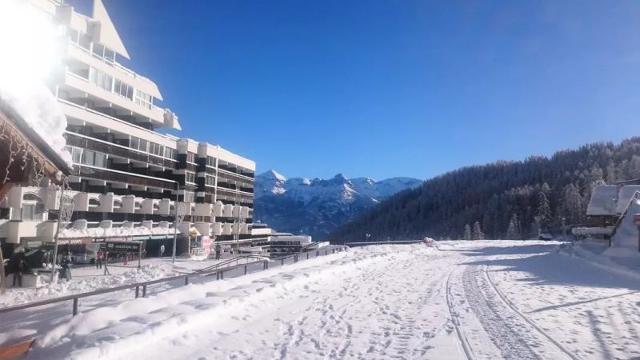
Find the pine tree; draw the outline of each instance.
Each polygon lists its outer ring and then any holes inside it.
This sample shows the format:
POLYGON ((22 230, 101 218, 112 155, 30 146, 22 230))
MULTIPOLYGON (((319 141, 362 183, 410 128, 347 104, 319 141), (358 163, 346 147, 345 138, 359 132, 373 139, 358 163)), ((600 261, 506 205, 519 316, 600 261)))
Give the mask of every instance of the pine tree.
POLYGON ((611 161, 607 164, 606 171, 606 182, 609 184, 614 184, 616 181, 616 168, 613 162, 611 161))
POLYGON ((640 156, 634 154, 628 164, 627 171, 627 178, 630 179, 635 179, 640 178, 640 156))
POLYGON ((470 228, 469 224, 465 224, 464 230, 464 234, 463 236, 464 240, 471 240, 472 238, 471 228, 470 228))
POLYGON ((563 215, 566 219, 567 224, 579 224, 584 217, 583 210, 583 203, 582 198, 579 192, 577 187, 572 183, 565 186, 564 190, 563 203, 563 215))
POLYGON ((542 232, 542 228, 541 221, 539 216, 535 216, 533 222, 531 223, 530 230, 530 239, 539 239, 540 236, 542 232))
POLYGON ((482 231, 482 229, 480 223, 477 221, 476 221, 473 226, 472 239, 475 240, 483 240, 484 238, 484 234, 482 231))
POLYGON ((514 213, 511 217, 507 231, 506 236, 507 239, 514 240, 521 239, 521 234, 519 222, 517 214, 514 213))
POLYGON ((551 210, 550 203, 545 192, 541 191, 537 193, 537 202, 536 206, 535 217, 537 217, 538 225, 542 226, 546 226, 551 219, 551 210))

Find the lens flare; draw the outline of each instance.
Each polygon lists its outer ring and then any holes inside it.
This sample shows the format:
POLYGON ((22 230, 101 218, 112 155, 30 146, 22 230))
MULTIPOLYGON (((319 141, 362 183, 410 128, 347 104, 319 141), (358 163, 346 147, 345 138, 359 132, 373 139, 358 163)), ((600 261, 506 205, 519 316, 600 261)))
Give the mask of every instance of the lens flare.
POLYGON ((2 47, 2 56, 0 56, 0 81, 4 82, 6 87, 8 82, 13 87, 33 86, 48 81, 55 67, 60 64, 61 56, 61 28, 53 24, 51 17, 24 1, 12 0, 0 0, 0 43, 2 47))
POLYGON ((70 155, 64 150, 65 142, 63 135, 66 125, 66 119, 55 97, 47 84, 51 84, 53 76, 62 59, 63 29, 54 24, 50 15, 32 5, 28 1, 12 0, 0 0, 0 67, 0 98, 9 105, 64 159, 70 164, 70 155))

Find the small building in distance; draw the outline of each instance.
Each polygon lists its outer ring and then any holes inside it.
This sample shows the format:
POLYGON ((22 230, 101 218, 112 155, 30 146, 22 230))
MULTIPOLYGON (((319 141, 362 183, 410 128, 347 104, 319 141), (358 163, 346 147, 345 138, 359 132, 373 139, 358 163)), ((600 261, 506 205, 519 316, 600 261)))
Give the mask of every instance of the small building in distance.
POLYGON ((638 232, 633 222, 634 214, 640 212, 640 178, 611 185, 599 185, 594 188, 587 209, 587 225, 582 227, 577 227, 572 230, 573 234, 579 237, 585 237, 607 240, 612 248, 632 248, 638 252, 638 232))

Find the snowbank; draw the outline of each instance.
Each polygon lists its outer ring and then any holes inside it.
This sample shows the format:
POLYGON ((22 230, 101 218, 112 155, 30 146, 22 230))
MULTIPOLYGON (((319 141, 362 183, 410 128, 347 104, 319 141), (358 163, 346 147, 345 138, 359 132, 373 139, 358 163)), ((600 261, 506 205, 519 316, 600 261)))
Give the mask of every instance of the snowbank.
POLYGON ((565 255, 582 259, 599 268, 607 272, 640 280, 640 255, 623 248, 610 248, 607 242, 601 240, 587 239, 573 244, 565 244, 560 247, 559 253, 565 255))
POLYGON ((635 224, 633 218, 634 214, 640 213, 640 201, 634 200, 630 202, 629 207, 618 227, 615 234, 612 238, 612 247, 606 253, 611 256, 638 256, 638 228, 635 224))

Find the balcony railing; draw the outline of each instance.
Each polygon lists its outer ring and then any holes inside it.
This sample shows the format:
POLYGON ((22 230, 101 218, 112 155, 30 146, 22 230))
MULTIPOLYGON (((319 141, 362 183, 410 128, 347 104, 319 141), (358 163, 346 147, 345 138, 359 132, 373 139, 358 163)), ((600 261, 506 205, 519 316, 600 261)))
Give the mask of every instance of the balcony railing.
POLYGON ((175 189, 175 182, 169 180, 165 180, 157 178, 146 177, 134 174, 93 167, 80 164, 75 164, 71 175, 103 181, 124 183, 133 185, 154 187, 171 190, 175 189))
POLYGON ((111 143, 101 140, 88 137, 70 132, 66 132, 67 145, 101 152, 106 154, 142 162, 174 169, 177 163, 173 160, 156 156, 120 145, 111 143))
POLYGON ((244 173, 240 172, 239 174, 238 170, 221 164, 218 167, 219 171, 220 169, 220 174, 224 174, 239 179, 238 181, 254 181, 254 177, 252 173, 251 175, 244 173))

